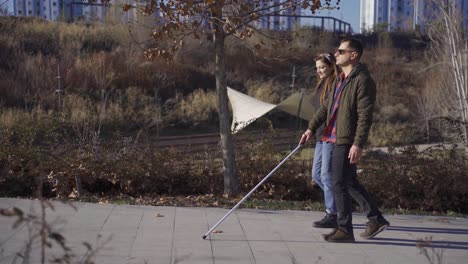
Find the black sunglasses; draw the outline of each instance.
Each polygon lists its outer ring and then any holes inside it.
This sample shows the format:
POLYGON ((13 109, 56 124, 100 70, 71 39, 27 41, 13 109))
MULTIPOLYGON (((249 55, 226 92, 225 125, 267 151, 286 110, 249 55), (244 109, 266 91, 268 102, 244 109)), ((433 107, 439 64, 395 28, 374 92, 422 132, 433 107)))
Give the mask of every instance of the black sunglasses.
POLYGON ((342 49, 338 49, 334 52, 336 53, 337 52, 341 55, 345 54, 347 52, 356 52, 353 50, 348 50, 342 49))

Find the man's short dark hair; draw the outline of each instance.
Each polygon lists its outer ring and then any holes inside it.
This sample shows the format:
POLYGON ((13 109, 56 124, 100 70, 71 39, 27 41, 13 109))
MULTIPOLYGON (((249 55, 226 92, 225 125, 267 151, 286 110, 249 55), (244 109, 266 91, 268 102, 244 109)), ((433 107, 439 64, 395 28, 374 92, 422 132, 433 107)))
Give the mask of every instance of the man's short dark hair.
POLYGON ((352 38, 346 38, 342 40, 341 40, 340 44, 346 42, 348 43, 348 47, 353 50, 357 52, 358 54, 358 58, 360 59, 363 53, 363 47, 362 43, 358 39, 352 38))

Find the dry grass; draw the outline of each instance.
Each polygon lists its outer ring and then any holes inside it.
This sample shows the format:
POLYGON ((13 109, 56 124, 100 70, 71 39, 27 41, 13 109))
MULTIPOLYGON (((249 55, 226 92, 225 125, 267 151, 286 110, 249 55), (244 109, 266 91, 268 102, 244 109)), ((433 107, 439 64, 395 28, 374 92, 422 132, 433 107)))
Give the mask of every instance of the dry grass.
POLYGON ((370 132, 368 142, 373 146, 385 146, 406 145, 415 142, 421 141, 423 136, 421 135, 422 131, 419 126, 414 125, 405 123, 377 123, 372 126, 370 132))
POLYGON ((14 109, 4 109, 0 114, 0 122, 4 127, 12 129, 16 123, 20 120, 24 120, 32 117, 31 116, 30 114, 22 110, 14 109))
POLYGON ((187 123, 192 125, 207 122, 213 121, 216 117, 218 107, 217 106, 217 99, 215 91, 206 91, 199 89, 193 92, 186 97, 180 99, 178 103, 175 106, 172 112, 171 121, 176 122, 187 123))
POLYGON ((272 80, 267 80, 263 82, 261 81, 255 81, 251 80, 246 83, 247 89, 247 94, 262 101, 275 104, 279 103, 284 95, 281 91, 285 88, 279 83, 272 80))

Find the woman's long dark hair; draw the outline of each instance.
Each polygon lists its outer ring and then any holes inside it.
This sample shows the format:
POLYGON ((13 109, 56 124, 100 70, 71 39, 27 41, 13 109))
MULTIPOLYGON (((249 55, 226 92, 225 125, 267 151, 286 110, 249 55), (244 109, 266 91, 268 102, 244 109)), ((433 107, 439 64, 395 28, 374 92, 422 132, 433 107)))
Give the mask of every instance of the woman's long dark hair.
POLYGON ((336 59, 332 53, 324 53, 317 56, 314 60, 315 62, 320 61, 321 61, 326 64, 332 68, 331 74, 323 80, 320 80, 317 74, 317 84, 315 88, 315 94, 318 94, 320 90, 320 103, 322 106, 324 102, 327 94, 330 90, 333 90, 332 84, 338 77, 338 68, 336 64, 336 59))

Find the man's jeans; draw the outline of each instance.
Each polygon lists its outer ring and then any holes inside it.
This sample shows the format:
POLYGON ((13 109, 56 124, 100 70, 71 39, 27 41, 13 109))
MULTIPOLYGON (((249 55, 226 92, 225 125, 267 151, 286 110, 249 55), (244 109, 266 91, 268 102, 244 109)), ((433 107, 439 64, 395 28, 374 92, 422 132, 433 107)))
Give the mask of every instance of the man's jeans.
POLYGON ((350 164, 348 156, 351 146, 352 145, 335 145, 332 154, 332 187, 336 203, 338 214, 338 228, 347 232, 353 232, 352 221, 352 202, 351 197, 358 202, 365 212, 370 222, 378 223, 382 218, 381 213, 367 192, 357 179, 357 169, 356 164, 350 164))
POLYGON ((332 189, 331 159, 333 144, 319 141, 317 142, 315 147, 313 163, 312 170, 312 178, 319 186, 323 190, 324 194, 325 205, 328 213, 336 213, 336 207, 332 189))

